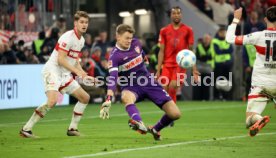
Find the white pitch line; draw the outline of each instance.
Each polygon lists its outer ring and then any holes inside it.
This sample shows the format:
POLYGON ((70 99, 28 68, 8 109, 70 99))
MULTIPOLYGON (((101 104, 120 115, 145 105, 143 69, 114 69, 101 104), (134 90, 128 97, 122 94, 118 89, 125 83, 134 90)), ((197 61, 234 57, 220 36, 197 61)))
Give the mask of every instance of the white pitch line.
MULTIPOLYGON (((231 105, 233 106, 224 106, 226 107, 218 106, 211 106, 205 107, 193 108, 189 108, 183 109, 180 111, 188 111, 205 110, 222 109, 235 108, 239 108, 243 106, 231 105)), ((69 118, 52 119, 48 120, 44 120, 40 121, 43 123, 44 122, 51 122, 64 121, 72 119, 68 117, 69 118)), ((0 127, 12 125, 21 125, 27 122, 14 122, 12 123, 4 123, 0 124, 0 127)), ((163 113, 163 111, 158 110, 156 111, 143 112, 142 115, 155 114, 159 113, 163 113)), ((118 114, 114 114, 110 113, 113 114, 109 117, 118 117, 127 116, 127 114, 125 113, 118 114)), ((99 118, 99 116, 91 116, 89 117, 85 117, 81 119, 84 119, 99 118)))
MULTIPOLYGON (((242 138, 249 137, 248 135, 242 135, 240 136, 235 136, 227 137, 217 138, 216 140, 210 139, 199 140, 195 141, 191 141, 175 143, 167 144, 152 146, 136 148, 124 149, 111 151, 109 152, 102 152, 91 154, 80 155, 72 156, 67 156, 63 158, 80 158, 89 157, 102 156, 116 154, 120 153, 124 153, 132 151, 145 150, 156 149, 161 148, 165 148, 169 147, 185 145, 201 143, 208 142, 216 141, 220 141, 232 139, 238 139, 242 138)), ((258 134, 258 136, 271 135, 275 135, 276 133, 276 132, 272 132, 274 133, 262 133, 258 134)))

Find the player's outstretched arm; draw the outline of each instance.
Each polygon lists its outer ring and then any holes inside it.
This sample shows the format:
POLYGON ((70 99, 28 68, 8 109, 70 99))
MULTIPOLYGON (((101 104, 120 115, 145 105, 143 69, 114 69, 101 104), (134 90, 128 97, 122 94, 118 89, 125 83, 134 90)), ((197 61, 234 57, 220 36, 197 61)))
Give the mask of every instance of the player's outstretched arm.
POLYGON ((235 35, 237 24, 240 22, 242 14, 242 9, 240 6, 240 8, 234 11, 234 18, 231 25, 230 24, 227 30, 226 36, 226 40, 228 43, 235 44, 233 43, 240 45, 242 44, 242 39, 241 37, 243 36, 238 37, 235 35))
POLYGON ((106 99, 104 103, 102 104, 100 112, 100 118, 105 119, 109 119, 110 115, 109 116, 109 111, 111 107, 111 105, 112 97, 114 96, 114 92, 116 89, 118 74, 118 68, 116 67, 114 67, 109 69, 109 74, 107 83, 108 87, 106 99))
POLYGON ((240 8, 234 11, 234 18, 232 24, 228 27, 226 35, 226 41, 229 43, 233 44, 233 43, 237 45, 243 45, 250 44, 255 45, 258 40, 262 34, 262 32, 255 32, 247 35, 243 35, 237 36, 235 34, 237 25, 239 22, 241 18, 242 14, 242 8, 240 8))

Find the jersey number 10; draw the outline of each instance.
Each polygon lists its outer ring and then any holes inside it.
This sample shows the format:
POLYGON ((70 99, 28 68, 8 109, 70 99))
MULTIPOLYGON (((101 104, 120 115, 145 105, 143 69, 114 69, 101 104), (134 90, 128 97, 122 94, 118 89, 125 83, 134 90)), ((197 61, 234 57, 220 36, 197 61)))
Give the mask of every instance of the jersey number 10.
POLYGON ((272 61, 276 61, 276 40, 271 42, 271 40, 267 40, 265 41, 266 43, 266 50, 265 54, 266 56, 265 60, 268 61, 269 61, 270 56, 271 44, 272 42, 272 61))

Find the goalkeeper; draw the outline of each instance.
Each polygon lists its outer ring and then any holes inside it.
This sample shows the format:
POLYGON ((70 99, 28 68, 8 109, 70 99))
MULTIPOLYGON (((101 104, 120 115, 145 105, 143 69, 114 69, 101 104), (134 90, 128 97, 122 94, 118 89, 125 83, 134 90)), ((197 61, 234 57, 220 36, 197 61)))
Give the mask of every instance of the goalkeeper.
POLYGON ((146 68, 145 63, 146 61, 145 54, 142 49, 141 43, 137 39, 133 38, 134 29, 128 25, 122 24, 116 28, 116 36, 117 42, 111 53, 109 60, 109 71, 107 96, 106 101, 102 104, 102 108, 100 112, 100 117, 104 119, 109 119, 109 110, 111 106, 111 101, 114 94, 116 87, 118 76, 121 81, 123 77, 125 82, 119 85, 122 91, 122 101, 125 106, 126 111, 130 117, 129 122, 129 126, 134 130, 142 134, 146 134, 148 132, 152 134, 155 140, 161 140, 160 132, 163 128, 167 126, 172 122, 180 118, 181 114, 179 109, 171 98, 168 94, 152 77, 146 68), (135 103, 145 99, 145 98, 149 99, 156 104, 159 108, 165 112, 161 119, 152 127, 146 127, 143 122, 135 103))

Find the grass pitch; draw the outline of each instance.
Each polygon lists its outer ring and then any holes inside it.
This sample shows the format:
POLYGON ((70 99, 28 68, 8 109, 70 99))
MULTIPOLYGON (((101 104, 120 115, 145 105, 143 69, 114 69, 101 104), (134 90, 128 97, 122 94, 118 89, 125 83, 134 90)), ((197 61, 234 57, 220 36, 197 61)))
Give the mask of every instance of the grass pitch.
MULTIPOLYGON (((99 113, 100 105, 89 105, 86 110, 84 116, 79 125, 79 129, 82 134, 80 137, 70 137, 66 136, 66 131, 70 122, 72 113, 73 106, 56 107, 49 112, 46 117, 37 124, 33 130, 34 134, 40 137, 36 139, 27 139, 21 138, 18 134, 23 125, 29 118, 33 112, 34 108, 6 110, 0 110, 0 149, 1 157, 6 158, 17 158, 57 157, 61 158, 65 157, 78 158, 86 157, 117 158, 166 158, 170 157, 177 158, 189 157, 194 158, 200 158, 204 157, 213 158, 226 158, 230 157, 249 158, 269 158, 276 157, 276 116, 276 111, 271 103, 267 105, 264 115, 269 115, 272 117, 270 123, 262 130, 258 136, 252 138, 248 136, 248 131, 245 127, 244 119, 245 115, 246 103, 242 102, 177 102, 183 114, 181 119, 175 122, 175 127, 171 128, 165 128, 161 133, 163 140, 158 142, 154 140, 150 134, 142 135, 134 131, 130 130, 127 124, 128 118, 124 108, 121 104, 113 104, 111 110, 111 118, 108 120, 102 120, 98 117, 99 113)), ((152 102, 143 102, 137 104, 144 122, 148 125, 153 125, 159 120, 163 113, 152 102)))

